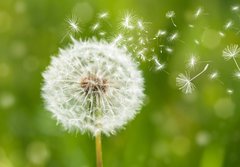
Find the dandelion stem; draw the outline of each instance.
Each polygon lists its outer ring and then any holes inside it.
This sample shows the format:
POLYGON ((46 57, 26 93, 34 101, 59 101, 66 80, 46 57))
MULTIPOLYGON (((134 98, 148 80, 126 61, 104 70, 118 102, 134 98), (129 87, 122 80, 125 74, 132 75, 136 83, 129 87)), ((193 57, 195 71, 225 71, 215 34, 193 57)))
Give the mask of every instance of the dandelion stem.
POLYGON ((206 71, 209 65, 210 64, 207 64, 202 71, 192 78, 189 80, 191 81, 195 79, 199 76, 206 71))
POLYGON ((102 158, 102 151, 101 136, 101 132, 97 133, 97 134, 95 138, 96 144, 96 167, 103 167, 102 158))
POLYGON ((171 21, 175 28, 176 27, 177 27, 172 17, 171 20, 171 21))
POLYGON ((234 56, 233 59, 236 65, 238 70, 240 71, 240 68, 234 56))

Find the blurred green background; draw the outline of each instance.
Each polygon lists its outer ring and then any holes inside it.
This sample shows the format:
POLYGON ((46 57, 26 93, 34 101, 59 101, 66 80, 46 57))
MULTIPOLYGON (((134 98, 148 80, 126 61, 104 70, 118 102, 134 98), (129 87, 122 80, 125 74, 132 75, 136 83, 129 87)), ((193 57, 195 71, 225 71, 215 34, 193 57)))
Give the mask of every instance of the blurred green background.
POLYGON ((221 56, 223 47, 231 43, 240 43, 238 32, 240 20, 239 16, 230 11, 231 5, 235 5, 239 1, 223 0, 173 0, 169 1, 161 0, 124 0, 118 1, 104 0, 0 0, 0 167, 95 167, 95 147, 94 138, 89 135, 74 134, 65 132, 62 127, 56 125, 56 121, 51 118, 51 114, 44 109, 40 93, 42 81, 41 73, 49 63, 51 55, 57 54, 59 47, 64 47, 67 42, 61 40, 66 32, 65 26, 66 18, 72 15, 73 10, 77 11, 84 24, 91 23, 97 13, 103 11, 109 11, 112 20, 116 21, 119 15, 128 10, 150 22, 150 33, 154 33, 159 27, 170 31, 174 28, 169 20, 165 19, 165 13, 173 9, 176 13, 175 21, 180 35, 179 40, 185 42, 177 42, 172 45, 174 52, 170 55, 159 55, 168 62, 166 70, 170 73, 151 71, 148 63, 140 65, 144 72, 146 87, 147 101, 140 114, 115 136, 103 137, 103 159, 105 167, 240 167, 240 132, 239 128, 240 116, 240 91, 239 80, 234 79, 232 73, 235 68, 233 62, 225 62, 221 56), (197 90, 191 95, 186 96, 175 87, 175 79, 177 74, 185 71, 185 63, 191 52, 198 53, 201 60, 210 61, 210 70, 216 69, 221 73, 220 81, 209 81, 206 75, 197 80, 197 90), (234 20, 235 24, 233 29, 225 32, 225 37, 221 38, 217 35, 228 19, 234 20), (203 16, 195 22, 191 20, 192 13, 200 6, 204 8, 203 16), (225 90, 229 88, 233 89, 233 94, 229 95, 225 90), (191 29, 187 26, 192 22, 197 28, 191 29), (200 43, 197 47, 192 40, 198 39, 200 43))

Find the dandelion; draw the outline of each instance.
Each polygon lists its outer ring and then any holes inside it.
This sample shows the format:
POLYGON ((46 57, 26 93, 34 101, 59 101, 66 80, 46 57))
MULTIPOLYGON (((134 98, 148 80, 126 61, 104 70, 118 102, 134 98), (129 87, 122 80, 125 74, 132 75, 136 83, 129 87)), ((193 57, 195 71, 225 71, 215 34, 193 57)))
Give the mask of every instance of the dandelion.
POLYGON ((236 44, 230 44, 232 45, 228 45, 223 51, 223 57, 227 60, 233 59, 236 66, 238 70, 239 72, 240 70, 240 68, 236 60, 236 57, 239 56, 240 52, 240 47, 236 44))
POLYGON ((174 26, 175 27, 177 27, 173 19, 175 16, 175 12, 173 11, 169 11, 166 13, 166 17, 169 18, 174 26))
POLYGON ((142 105, 144 96, 143 80, 141 72, 138 68, 137 63, 131 58, 131 54, 126 50, 117 46, 113 43, 109 43, 104 41, 97 41, 93 38, 92 40, 82 41, 73 40, 73 44, 69 47, 65 49, 61 49, 57 57, 53 57, 51 63, 43 74, 44 82, 42 89, 42 96, 45 101, 46 108, 51 112, 53 116, 65 129, 70 131, 75 130, 83 133, 88 132, 95 136, 96 142, 97 162, 98 166, 102 166, 101 153, 101 134, 109 135, 111 134, 115 134, 117 130, 122 128, 129 121, 133 119, 138 112, 142 105))
POLYGON ((209 65, 207 64, 202 71, 193 77, 191 78, 189 74, 187 72, 185 75, 181 73, 177 76, 176 80, 176 84, 179 88, 181 90, 186 94, 190 94, 191 93, 195 90, 195 85, 191 82, 194 80, 202 74, 207 70, 209 65))

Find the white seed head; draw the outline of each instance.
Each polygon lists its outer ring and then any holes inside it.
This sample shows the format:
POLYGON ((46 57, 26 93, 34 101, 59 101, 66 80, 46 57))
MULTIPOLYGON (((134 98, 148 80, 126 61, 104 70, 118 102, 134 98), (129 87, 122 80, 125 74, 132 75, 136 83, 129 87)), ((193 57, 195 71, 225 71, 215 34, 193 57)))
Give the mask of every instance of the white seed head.
POLYGON ((141 72, 138 69, 137 63, 131 58, 131 54, 125 49, 117 47, 115 44, 102 41, 93 40, 79 41, 74 40, 73 44, 69 47, 60 51, 59 56, 53 57, 51 63, 43 74, 44 82, 42 89, 42 95, 45 101, 46 107, 53 115, 55 119, 64 126, 66 130, 76 130, 82 132, 89 132, 93 135, 96 135, 99 131, 107 135, 114 134, 116 130, 121 128, 137 114, 143 103, 144 93, 144 83, 141 72))
POLYGON ((228 45, 223 51, 223 57, 227 60, 229 60, 238 56, 240 52, 240 47, 236 44, 230 44, 232 45, 228 45))

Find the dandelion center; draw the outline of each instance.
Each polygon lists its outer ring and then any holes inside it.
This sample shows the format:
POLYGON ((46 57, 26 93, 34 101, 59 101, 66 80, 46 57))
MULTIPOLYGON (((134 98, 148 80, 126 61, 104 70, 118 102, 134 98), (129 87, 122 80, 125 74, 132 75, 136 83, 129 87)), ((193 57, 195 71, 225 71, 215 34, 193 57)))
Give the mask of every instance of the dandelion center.
POLYGON ((101 92, 105 93, 107 89, 108 85, 107 80, 102 78, 100 78, 94 75, 90 75, 86 77, 81 80, 80 85, 84 90, 86 94, 91 93, 96 93, 101 92))

